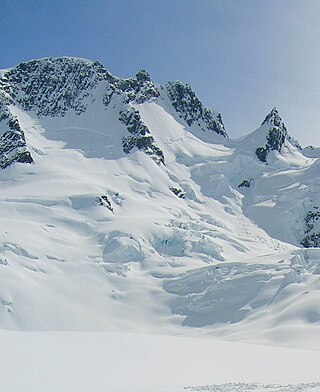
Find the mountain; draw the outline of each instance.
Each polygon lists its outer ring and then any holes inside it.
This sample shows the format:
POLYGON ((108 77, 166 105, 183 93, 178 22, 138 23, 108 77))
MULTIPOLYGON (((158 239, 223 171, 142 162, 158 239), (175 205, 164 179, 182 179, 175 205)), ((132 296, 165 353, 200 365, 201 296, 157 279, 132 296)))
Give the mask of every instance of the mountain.
POLYGON ((0 178, 2 190, 0 200, 0 326, 7 329, 28 330, 141 331, 161 333, 208 333, 229 339, 278 344, 314 347, 319 331, 320 314, 319 301, 320 209, 319 156, 316 149, 303 149, 289 134, 277 110, 273 108, 258 129, 237 141, 229 138, 219 112, 205 108, 190 86, 175 80, 164 85, 154 83, 146 70, 140 70, 133 78, 123 79, 114 76, 99 62, 65 57, 33 60, 0 72, 0 178))
POLYGON ((290 150, 290 146, 292 150, 292 148, 301 149, 299 143, 292 138, 288 133, 286 127, 281 118, 276 108, 273 108, 271 112, 267 115, 264 121, 262 122, 261 127, 266 135, 265 138, 267 143, 262 147, 258 147, 255 152, 258 158, 263 162, 267 162, 267 158, 268 154, 272 151, 276 151, 280 153, 286 148, 290 150))

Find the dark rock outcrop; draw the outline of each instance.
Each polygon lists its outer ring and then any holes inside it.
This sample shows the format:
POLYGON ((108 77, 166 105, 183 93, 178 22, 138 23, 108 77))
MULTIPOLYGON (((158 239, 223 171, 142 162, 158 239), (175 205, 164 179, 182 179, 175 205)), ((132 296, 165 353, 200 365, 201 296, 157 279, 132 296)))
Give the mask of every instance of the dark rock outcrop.
POLYGON ((26 163, 32 163, 33 159, 30 153, 27 149, 27 147, 24 133, 21 128, 17 118, 11 114, 9 110, 5 105, 0 103, 0 122, 4 124, 5 128, 9 128, 0 136, 0 168, 4 169, 10 165, 15 162, 26 163))
POLYGON ((39 60, 34 60, 20 64, 11 70, 5 73, 4 77, 0 80, 0 89, 2 89, 12 98, 15 103, 20 105, 25 111, 35 111, 38 116, 64 116, 69 109, 73 109, 78 114, 84 112, 91 97, 90 92, 100 81, 105 80, 112 84, 115 79, 98 61, 92 62, 80 59, 61 57, 63 58, 47 58, 39 60))
POLYGON ((216 113, 209 109, 204 107, 189 85, 185 85, 179 81, 169 82, 166 86, 167 92, 172 104, 179 116, 185 120, 188 125, 191 126, 196 123, 200 126, 203 131, 212 131, 225 137, 228 137, 224 127, 220 113, 216 113))
POLYGON ((168 188, 179 198, 184 199, 185 197, 185 192, 178 188, 172 187, 168 188))
POLYGON ((251 185, 252 180, 253 182, 253 178, 249 178, 251 179, 246 179, 241 182, 238 186, 238 188, 243 188, 241 187, 249 188, 251 185))
POLYGON ((156 98, 159 97, 160 93, 155 85, 151 80, 150 76, 148 72, 144 70, 140 70, 136 75, 136 78, 124 79, 118 79, 117 86, 119 92, 125 94, 125 102, 127 103, 131 102, 140 103, 151 101, 156 98))
POLYGON ((96 200, 97 205, 105 207, 110 211, 113 213, 114 213, 114 211, 111 202, 106 194, 103 195, 98 197, 96 200))
POLYGON ((152 158, 157 164, 164 163, 164 155, 161 149, 157 146, 155 141, 149 130, 142 120, 138 111, 131 107, 126 110, 121 110, 119 120, 124 124, 125 124, 130 135, 126 137, 124 137, 122 141, 123 151, 127 154, 135 147, 144 152, 152 158))
POLYGON ((305 217, 305 236, 301 241, 301 245, 306 248, 313 247, 320 247, 320 224, 316 225, 320 218, 320 211, 318 206, 315 206, 312 210, 308 211, 308 212, 305 217))
POLYGON ((267 162, 267 157, 270 151, 276 151, 280 152, 283 146, 287 141, 293 146, 300 150, 302 149, 299 143, 288 134, 287 129, 280 116, 276 108, 273 108, 271 112, 267 115, 264 121, 262 122, 262 126, 266 124, 269 126, 269 129, 266 136, 266 142, 265 146, 258 147, 255 152, 259 160, 263 162, 267 162))
POLYGON ((68 110, 73 109, 77 115, 85 112, 89 103, 94 101, 92 90, 100 83, 105 83, 105 92, 103 96, 103 102, 107 107, 114 94, 123 95, 125 103, 133 102, 141 103, 151 100, 159 96, 159 92, 146 70, 140 70, 135 78, 123 79, 112 76, 104 66, 98 61, 93 62, 77 58, 62 57, 60 58, 46 58, 22 63, 8 71, 0 80, 0 91, 4 92, 14 103, 20 105, 25 111, 33 111, 39 116, 65 116, 68 110))

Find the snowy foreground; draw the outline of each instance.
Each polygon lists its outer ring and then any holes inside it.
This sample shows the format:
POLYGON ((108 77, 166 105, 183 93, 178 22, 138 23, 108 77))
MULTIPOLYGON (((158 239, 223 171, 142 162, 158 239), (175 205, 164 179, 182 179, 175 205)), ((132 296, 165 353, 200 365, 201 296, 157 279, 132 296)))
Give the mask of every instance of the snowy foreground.
POLYGON ((320 352, 219 341, 210 338, 180 337, 140 334, 117 333, 33 332, 0 331, 0 338, 0 392, 65 392, 178 392, 241 391, 320 391, 320 377, 319 372, 320 352))

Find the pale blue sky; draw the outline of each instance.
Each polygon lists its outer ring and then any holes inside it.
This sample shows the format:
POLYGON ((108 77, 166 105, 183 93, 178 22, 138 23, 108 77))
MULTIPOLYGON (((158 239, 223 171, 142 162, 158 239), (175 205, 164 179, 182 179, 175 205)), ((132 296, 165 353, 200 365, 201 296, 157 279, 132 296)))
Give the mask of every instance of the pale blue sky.
POLYGON ((241 136, 256 129, 273 106, 277 106, 291 134, 304 145, 311 144, 320 145, 320 49, 320 0, 104 0, 0 0, 0 68, 10 67, 22 61, 40 57, 68 55, 100 60, 114 75, 125 77, 133 76, 140 68, 148 69, 154 81, 164 83, 169 80, 179 79, 190 84, 205 104, 220 111, 230 137, 241 136))

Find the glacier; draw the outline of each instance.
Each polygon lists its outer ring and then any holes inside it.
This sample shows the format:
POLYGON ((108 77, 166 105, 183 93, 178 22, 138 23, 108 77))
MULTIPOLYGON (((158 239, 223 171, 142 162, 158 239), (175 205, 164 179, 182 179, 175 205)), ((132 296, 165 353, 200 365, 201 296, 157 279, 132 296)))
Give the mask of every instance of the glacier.
MULTIPOLYGON (((148 72, 142 69, 133 78, 123 79, 113 76, 100 62, 77 58, 64 57, 33 60, 0 72, 0 236, 0 327, 10 339, 23 333, 57 331, 61 334, 106 333, 107 339, 115 333, 181 336, 218 342, 282 346, 298 349, 320 350, 320 222, 320 156, 317 147, 302 148, 290 135, 276 108, 272 109, 258 128, 240 139, 232 139, 226 130, 220 113, 204 106, 189 85, 176 81, 161 85, 153 82, 148 72)), ((258 379, 254 378, 233 381, 273 383, 316 382, 316 378, 258 379)), ((202 384, 227 383, 229 379, 204 377, 202 384)), ((200 379, 190 379, 190 384, 200 383, 200 379)), ((319 388, 310 384, 307 388, 319 388)))

